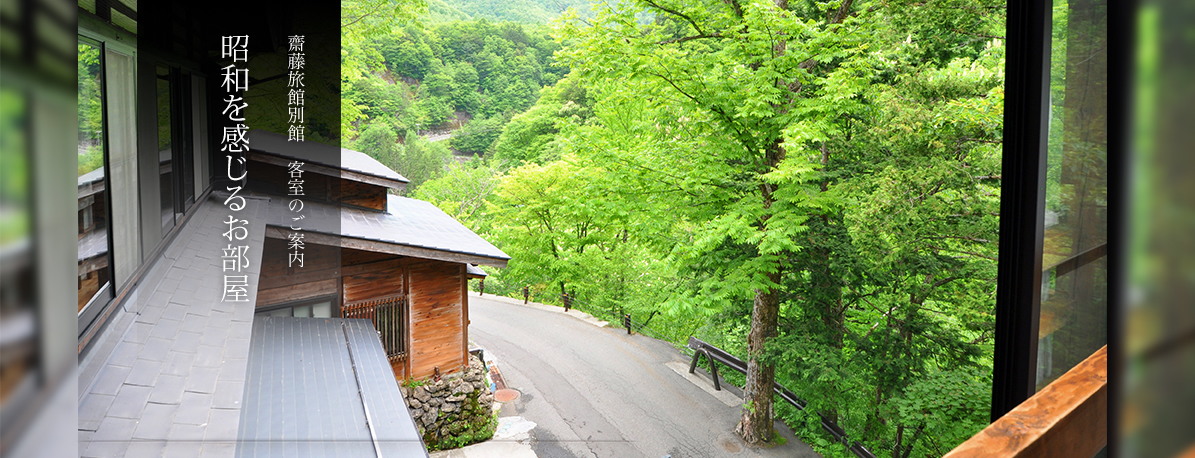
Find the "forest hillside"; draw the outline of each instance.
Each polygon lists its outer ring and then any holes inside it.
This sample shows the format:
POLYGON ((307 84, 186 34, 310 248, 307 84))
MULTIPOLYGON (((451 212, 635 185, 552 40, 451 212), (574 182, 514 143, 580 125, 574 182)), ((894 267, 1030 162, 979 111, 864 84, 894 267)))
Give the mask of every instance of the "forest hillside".
MULTIPOLYGON (((1004 3, 997 0, 776 2, 643 0, 592 5, 526 0, 507 2, 431 0, 422 17, 346 45, 346 56, 360 56, 366 70, 345 84, 344 103, 360 108, 346 119, 346 146, 369 153, 412 180, 408 194, 432 202, 513 257, 507 268, 489 270, 485 291, 518 296, 526 286, 537 301, 561 304, 566 293, 573 306, 608 319, 630 313, 644 331, 679 345, 693 335, 749 360, 750 377, 733 379, 747 394, 738 433, 750 442, 770 442, 771 379, 783 383, 880 457, 940 456, 987 425, 991 386, 1004 84, 1004 3)), ((776 402, 773 411, 824 457, 850 455, 820 428, 820 419, 776 402)))

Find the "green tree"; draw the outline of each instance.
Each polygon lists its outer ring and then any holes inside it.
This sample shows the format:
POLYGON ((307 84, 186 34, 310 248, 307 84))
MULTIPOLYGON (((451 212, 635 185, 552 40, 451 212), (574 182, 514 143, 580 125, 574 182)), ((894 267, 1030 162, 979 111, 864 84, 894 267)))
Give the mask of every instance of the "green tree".
POLYGON ((596 280, 610 274, 612 264, 636 262, 632 258, 620 256, 621 248, 628 246, 626 234, 630 213, 617 209, 616 201, 604 198, 605 190, 599 177, 603 170, 596 167, 580 167, 567 159, 543 165, 529 163, 508 172, 492 196, 487 212, 493 217, 492 232, 499 243, 517 253, 503 274, 531 284, 550 285, 554 294, 563 294, 570 285, 592 290, 596 280))
POLYGON ((578 45, 564 53, 573 69, 589 79, 633 81, 627 86, 641 97, 671 102, 668 124, 701 124, 705 127, 675 126, 707 135, 707 140, 684 145, 693 149, 691 162, 673 166, 679 186, 701 186, 707 194, 689 247, 679 250, 682 257, 695 260, 719 257, 724 280, 703 284, 712 297, 751 298, 753 305, 748 345, 748 367, 743 414, 736 431, 750 444, 772 441, 772 387, 776 365, 765 356, 765 350, 777 332, 782 277, 790 257, 803 249, 807 218, 829 210, 834 202, 816 187, 816 163, 806 148, 836 133, 838 120, 855 109, 855 98, 862 88, 867 55, 859 43, 868 26, 849 14, 854 10, 849 1, 827 11, 792 8, 783 0, 771 4, 742 4, 735 2, 688 7, 646 1, 599 13, 591 28, 581 28, 574 22, 563 32, 578 45), (642 27, 635 17, 643 9, 657 16, 655 23, 642 27))
POLYGON ((487 202, 502 181, 503 175, 497 169, 484 165, 475 160, 467 164, 452 164, 446 173, 437 178, 429 180, 422 184, 414 194, 415 198, 431 202, 446 213, 464 224, 475 232, 486 233, 491 219, 487 213, 487 202))
POLYGON ((78 116, 79 122, 78 143, 82 154, 78 154, 78 174, 82 175, 103 167, 103 118, 100 85, 101 81, 99 48, 90 45, 78 44, 78 116))
POLYGON ((494 145, 494 155, 493 160, 500 164, 518 165, 524 162, 532 162, 544 164, 561 158, 564 152, 562 140, 567 135, 561 135, 562 131, 572 131, 576 126, 583 125, 592 116, 591 101, 577 78, 566 78, 550 88, 545 88, 539 100, 528 110, 513 117, 502 131, 494 145))
POLYGON ((468 62, 457 62, 448 71, 452 75, 451 96, 452 103, 457 110, 473 114, 477 113, 482 103, 479 93, 479 83, 478 74, 474 67, 468 62))
POLYGON ((435 57, 430 47, 426 42, 421 29, 413 25, 408 25, 402 33, 397 33, 379 38, 377 42, 377 47, 384 59, 387 68, 398 75, 419 80, 424 78, 432 65, 432 61, 435 57))
MULTIPOLYGON (((341 93, 348 92, 356 81, 368 74, 370 67, 379 68, 384 58, 376 49, 368 44, 370 40, 391 32, 399 25, 413 18, 418 14, 426 10, 426 2, 422 0, 341 0, 341 44, 342 50, 341 73, 341 93)), ((362 107, 349 101, 341 101, 341 130, 342 138, 346 139, 354 137, 356 133, 356 124, 363 118, 362 107)))
MULTIPOLYGON (((677 295, 716 310, 729 347, 740 345, 754 368, 746 381, 749 400, 739 431, 763 440, 770 434, 750 428, 767 424, 771 390, 767 366, 814 399, 812 407, 895 455, 908 457, 915 449, 934 454, 933 425, 894 419, 894 399, 951 368, 983 367, 983 346, 990 337, 996 198, 993 186, 998 179, 1002 44, 989 39, 974 46, 974 36, 998 33, 987 28, 993 21, 972 21, 960 32, 917 28, 938 33, 939 48, 909 42, 906 30, 886 30, 894 19, 926 25, 943 18, 940 7, 842 3, 821 11, 805 5, 679 7, 644 1, 638 5, 657 13, 653 24, 634 22, 634 9, 600 14, 593 29, 565 28, 566 37, 577 41, 562 54, 596 94, 597 126, 580 126, 580 133, 556 132, 548 141, 573 143, 638 190, 624 196, 666 194, 683 203, 670 209, 672 251, 681 273, 677 295)), ((947 22, 964 21, 978 5, 970 5, 947 22)))
POLYGON ((363 152, 389 167, 393 169, 399 166, 400 153, 401 149, 397 141, 397 135, 390 127, 383 123, 374 123, 363 129, 361 134, 352 145, 352 149, 363 152))
POLYGON ((454 134, 450 141, 450 145, 453 149, 466 153, 478 155, 486 153, 498 138, 504 127, 504 120, 499 116, 487 118, 475 118, 454 134))
POLYGON ((411 131, 407 131, 403 146, 398 153, 397 159, 392 168, 408 179, 407 192, 410 193, 415 191, 425 182, 441 175, 452 159, 451 154, 444 142, 430 142, 411 131))

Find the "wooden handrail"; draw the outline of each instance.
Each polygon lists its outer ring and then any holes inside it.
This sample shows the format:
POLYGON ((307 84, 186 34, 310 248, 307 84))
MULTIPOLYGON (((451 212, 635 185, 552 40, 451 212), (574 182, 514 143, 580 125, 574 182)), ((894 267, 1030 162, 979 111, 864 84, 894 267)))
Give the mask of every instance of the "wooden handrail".
POLYGON ((1107 346, 1106 345, 1062 376, 950 452, 943 458, 984 457, 1016 458, 1023 457, 1090 458, 1107 445, 1108 429, 1107 346))

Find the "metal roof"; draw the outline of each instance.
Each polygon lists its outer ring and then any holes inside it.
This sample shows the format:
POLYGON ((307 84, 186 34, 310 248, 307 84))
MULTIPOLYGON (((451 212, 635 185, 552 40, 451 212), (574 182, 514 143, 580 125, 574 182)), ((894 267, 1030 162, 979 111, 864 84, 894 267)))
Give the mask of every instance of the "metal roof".
POLYGON ((314 163, 397 181, 408 184, 409 180, 363 152, 328 145, 316 142, 306 141, 301 142, 287 141, 287 137, 276 133, 259 130, 251 130, 248 135, 250 148, 257 151, 300 160, 309 163, 314 163), (335 155, 339 149, 339 156, 335 155))
POLYGON ((429 456, 403 399, 383 348, 372 323, 368 320, 328 318, 299 318, 258 316, 254 319, 237 449, 237 457, 349 456, 408 457, 429 456))
POLYGON ((88 233, 83 237, 78 240, 78 262, 79 262, 108 253, 108 244, 106 228, 100 228, 88 233))
POLYGON ((77 182, 79 187, 89 184, 98 182, 104 179, 105 173, 105 168, 102 166, 94 170, 85 174, 78 176, 77 182))
POLYGON ((272 197, 269 215, 270 224, 281 228, 300 227, 303 232, 314 232, 450 253, 473 256, 477 259, 468 261, 503 266, 511 257, 430 203, 400 196, 388 195, 387 213, 351 208, 342 208, 319 202, 306 202, 301 213, 305 218, 297 222, 291 219, 295 213, 288 210, 288 199, 272 197))
POLYGON ((488 274, 478 266, 470 264, 467 264, 467 275, 476 278, 483 278, 488 276, 488 274))

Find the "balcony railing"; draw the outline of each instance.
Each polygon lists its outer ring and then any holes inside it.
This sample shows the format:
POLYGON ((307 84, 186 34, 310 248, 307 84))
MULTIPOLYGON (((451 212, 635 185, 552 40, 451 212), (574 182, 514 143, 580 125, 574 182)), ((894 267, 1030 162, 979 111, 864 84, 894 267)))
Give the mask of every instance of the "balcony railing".
POLYGON ((1107 346, 1105 346, 1053 382, 946 455, 946 458, 975 458, 990 457, 1011 458, 1022 457, 1091 458, 1107 445, 1108 434, 1107 346))
POLYGON ((372 321, 388 357, 392 364, 405 358, 407 353, 406 343, 405 298, 401 296, 392 296, 388 297, 361 301, 351 302, 342 307, 341 312, 342 318, 360 319, 368 319, 372 321))

